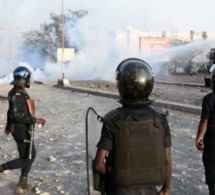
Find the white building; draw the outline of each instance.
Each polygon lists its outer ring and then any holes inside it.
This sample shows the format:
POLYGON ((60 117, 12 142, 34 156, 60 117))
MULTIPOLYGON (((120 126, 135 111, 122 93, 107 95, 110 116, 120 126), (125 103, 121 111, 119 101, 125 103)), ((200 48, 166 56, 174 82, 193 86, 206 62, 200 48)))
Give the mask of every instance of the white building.
MULTIPOLYGON (((116 46, 119 51, 128 51, 139 52, 139 38, 142 37, 166 37, 170 39, 170 43, 173 40, 188 41, 194 40, 193 41, 204 39, 203 38, 203 34, 204 32, 198 32, 193 31, 193 37, 191 37, 191 31, 154 31, 146 30, 148 31, 134 29, 130 26, 129 26, 125 28, 125 30, 116 31, 115 34, 115 40, 116 46)), ((215 32, 205 32, 206 34, 207 36, 207 40, 211 40, 215 39, 215 32)))

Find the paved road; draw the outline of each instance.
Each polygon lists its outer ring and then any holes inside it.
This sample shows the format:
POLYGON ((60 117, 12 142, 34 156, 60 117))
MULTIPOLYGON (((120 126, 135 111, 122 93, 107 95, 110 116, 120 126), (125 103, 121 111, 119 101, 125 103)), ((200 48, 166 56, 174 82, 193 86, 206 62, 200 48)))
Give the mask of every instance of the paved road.
MULTIPOLYGON (((37 157, 33 166, 29 177, 31 181, 32 186, 37 187, 43 193, 47 192, 52 195, 59 194, 66 194, 71 195, 76 194, 81 195, 85 195, 87 184, 86 180, 85 147, 85 115, 88 107, 93 107, 101 116, 109 110, 119 105, 114 99, 90 95, 85 93, 72 92, 69 90, 55 88, 51 85, 34 85, 28 91, 32 99, 36 100, 36 116, 46 118, 47 124, 42 128, 36 127, 35 140, 37 151, 37 157), (52 156, 57 161, 51 162, 47 159, 52 156)), ((181 112, 170 110, 169 121, 172 130, 173 140, 173 147, 172 152, 173 166, 172 195, 187 195, 195 194, 202 195, 207 194, 207 190, 203 180, 204 172, 201 160, 201 153, 195 149, 193 136, 195 135, 198 124, 199 115, 189 114, 181 112)), ((0 135, 0 155, 1 163, 13 158, 17 156, 16 147, 11 136, 5 136, 2 132, 0 135)), ((19 176, 19 170, 14 170, 5 175, 0 175, 1 182, 0 185, 0 195, 13 195, 19 176)), ((7 102, 3 101, 0 104, 0 129, 3 131, 4 125, 6 121, 6 113, 8 106, 7 102)), ((11 86, 3 85, 0 89, 0 94, 6 96, 11 86)), ((34 194, 34 192, 30 192, 26 194, 34 194)))

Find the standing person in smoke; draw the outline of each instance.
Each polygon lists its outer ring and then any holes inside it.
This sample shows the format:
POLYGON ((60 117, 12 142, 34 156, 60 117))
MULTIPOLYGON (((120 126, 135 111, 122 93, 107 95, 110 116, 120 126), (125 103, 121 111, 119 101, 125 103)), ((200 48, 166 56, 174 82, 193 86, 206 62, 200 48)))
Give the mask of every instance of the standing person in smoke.
POLYGON ((19 154, 19 158, 12 160, 0 165, 0 172, 7 170, 17 169, 21 169, 21 173, 20 178, 18 185, 19 188, 26 189, 29 187, 27 179, 28 177, 28 173, 30 172, 32 164, 34 161, 36 156, 36 152, 33 140, 30 141, 30 134, 31 127, 35 127, 35 123, 39 124, 44 125, 46 121, 42 118, 37 118, 31 115, 29 106, 28 102, 30 98, 25 88, 30 88, 30 81, 31 73, 29 69, 23 66, 20 66, 14 70, 13 75, 14 80, 10 83, 15 86, 10 90, 8 94, 9 108, 7 114, 7 123, 4 132, 7 136, 11 133, 17 145, 18 152, 19 154), (29 148, 31 143, 31 151, 29 148))
POLYGON ((154 83, 154 76, 151 67, 145 62, 139 59, 134 58, 130 58, 121 62, 118 66, 116 72, 117 89, 118 89, 122 106, 107 113, 102 120, 103 124, 101 137, 97 145, 98 148, 94 162, 94 170, 106 181, 99 189, 105 189, 101 194, 116 195, 170 195, 170 188, 172 167, 171 162, 171 137, 170 130, 165 112, 161 109, 150 106, 153 101, 149 100, 149 96, 152 91, 154 83), (156 186, 162 186, 158 193, 156 186))
POLYGON ((196 146, 198 150, 203 151, 203 155, 202 158, 205 170, 206 183, 208 186, 209 191, 209 195, 215 195, 215 143, 215 71, 214 69, 211 73, 211 83, 212 93, 207 94, 203 99, 202 106, 202 110, 201 117, 198 128, 196 139, 196 146), (201 137, 204 133, 203 141, 202 143, 201 137))

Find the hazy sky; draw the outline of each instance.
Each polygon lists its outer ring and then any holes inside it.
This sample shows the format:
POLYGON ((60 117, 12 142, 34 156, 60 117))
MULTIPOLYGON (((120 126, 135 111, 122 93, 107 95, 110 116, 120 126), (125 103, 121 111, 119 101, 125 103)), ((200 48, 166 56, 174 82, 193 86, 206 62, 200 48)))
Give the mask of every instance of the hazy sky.
MULTIPOLYGON (((126 26, 132 26, 137 29, 142 30, 183 30, 188 31, 192 30, 197 31, 215 31, 215 25, 213 24, 215 20, 215 16, 214 12, 215 4, 215 0, 63 0, 64 4, 64 11, 66 14, 68 10, 79 10, 81 9, 88 10, 89 23, 93 26, 94 25, 100 27, 103 31, 116 30, 122 29, 126 26)), ((41 23, 49 22, 49 17, 52 12, 59 14, 62 12, 62 0, 0 0, 0 28, 9 27, 15 27, 20 29, 12 31, 12 44, 14 52, 15 53, 20 43, 21 33, 34 29, 39 29, 41 23)), ((5 53, 8 53, 8 32, 5 30, 0 30, 0 61, 6 57, 5 53)))
MULTIPOLYGON (((64 4, 64 12, 66 13, 69 9, 74 10, 84 9, 88 11, 91 22, 101 26, 105 29, 109 29, 114 30, 121 29, 127 25, 129 25, 141 30, 179 30, 210 31, 215 31, 215 27, 213 24, 215 17, 214 11, 215 5, 215 0, 63 0, 64 4)), ((28 31, 32 29, 38 29, 41 23, 48 22, 50 14, 53 12, 59 15, 62 11, 62 0, 0 0, 0 28, 9 27, 16 27, 20 29, 13 32, 13 36, 16 37, 22 32, 28 31)), ((1 39, 6 38, 6 31, 0 30, 1 39)))
MULTIPOLYGON (((99 22, 104 23, 109 27, 118 28, 124 25, 132 25, 142 29, 163 30, 207 30, 205 31, 215 30, 215 26, 212 24, 215 18, 214 14, 215 0, 64 0, 64 9, 65 13, 69 9, 73 10, 84 9, 89 10, 89 16, 93 18, 94 22, 99 22)), ((21 31, 29 30, 33 28, 38 28, 39 24, 48 21, 50 12, 55 12, 56 14, 61 13, 62 7, 62 0, 0 0, 0 27, 11 26, 19 27, 21 31)))

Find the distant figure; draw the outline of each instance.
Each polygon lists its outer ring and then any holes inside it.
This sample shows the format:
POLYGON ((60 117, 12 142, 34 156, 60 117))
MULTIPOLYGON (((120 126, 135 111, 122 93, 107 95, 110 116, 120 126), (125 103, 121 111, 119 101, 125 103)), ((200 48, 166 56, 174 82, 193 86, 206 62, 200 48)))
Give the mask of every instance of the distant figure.
POLYGON ((31 134, 34 127, 35 123, 39 124, 44 125, 46 121, 42 118, 37 118, 32 115, 30 111, 34 109, 34 106, 32 103, 30 108, 30 98, 28 94, 25 89, 30 87, 30 83, 31 73, 29 69, 25 67, 21 66, 13 70, 13 74, 14 80, 10 83, 15 86, 10 90, 8 94, 9 108, 7 114, 7 123, 4 132, 7 136, 11 133, 16 143, 19 154, 19 158, 12 160, 0 165, 0 172, 3 172, 4 170, 21 169, 21 173, 20 178, 18 185, 19 188, 25 189, 29 187, 27 180, 28 174, 31 168, 31 166, 34 161, 36 156, 36 152, 34 144, 32 135, 31 134))
POLYGON ((138 195, 142 194, 147 195, 170 195, 171 172, 172 168, 171 163, 171 137, 170 130, 165 112, 158 108, 154 108, 149 105, 153 102, 149 98, 153 88, 154 82, 154 76, 151 68, 147 63, 142 60, 134 58, 130 58, 123 61, 119 64, 116 70, 116 74, 117 88, 119 92, 121 107, 112 110, 105 115, 103 119, 103 125, 101 138, 97 145, 98 148, 94 163, 94 170, 101 175, 106 177, 105 189, 101 194, 114 195, 138 195), (158 193, 156 186, 162 186, 160 192, 158 193))
POLYGON ((215 69, 215 64, 214 64, 210 67, 209 72, 212 73, 215 69))
POLYGON ((200 120, 197 134, 196 139, 196 145, 197 149, 203 151, 203 156, 202 158, 205 170, 206 182, 208 186, 210 195, 215 195, 215 143, 215 69, 214 69, 211 74, 211 83, 212 93, 207 94, 203 99, 202 106, 201 120, 200 120), (201 137, 204 133, 203 141, 202 143, 201 137))

